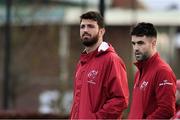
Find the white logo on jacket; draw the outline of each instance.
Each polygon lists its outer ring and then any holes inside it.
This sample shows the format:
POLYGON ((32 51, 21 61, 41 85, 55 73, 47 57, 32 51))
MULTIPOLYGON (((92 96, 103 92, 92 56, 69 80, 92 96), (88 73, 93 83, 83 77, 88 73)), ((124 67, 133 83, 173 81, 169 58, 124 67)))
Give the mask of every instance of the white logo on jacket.
POLYGON ((173 83, 172 83, 167 80, 163 80, 163 82, 158 84, 160 85, 159 86, 169 85, 173 85, 173 83))
POLYGON ((93 70, 89 72, 88 75, 88 81, 87 82, 92 84, 96 84, 96 83, 95 79, 98 73, 98 71, 97 70, 93 70))
POLYGON ((143 81, 143 82, 140 87, 141 90, 146 88, 148 84, 148 82, 147 81, 143 81))

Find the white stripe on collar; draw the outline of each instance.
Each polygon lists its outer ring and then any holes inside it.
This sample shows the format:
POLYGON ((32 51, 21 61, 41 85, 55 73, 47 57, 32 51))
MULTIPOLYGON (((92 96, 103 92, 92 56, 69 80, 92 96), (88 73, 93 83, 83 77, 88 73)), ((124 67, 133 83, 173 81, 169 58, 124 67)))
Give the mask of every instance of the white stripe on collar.
POLYGON ((102 51, 106 51, 109 47, 108 43, 104 42, 102 42, 98 49, 98 52, 102 51))

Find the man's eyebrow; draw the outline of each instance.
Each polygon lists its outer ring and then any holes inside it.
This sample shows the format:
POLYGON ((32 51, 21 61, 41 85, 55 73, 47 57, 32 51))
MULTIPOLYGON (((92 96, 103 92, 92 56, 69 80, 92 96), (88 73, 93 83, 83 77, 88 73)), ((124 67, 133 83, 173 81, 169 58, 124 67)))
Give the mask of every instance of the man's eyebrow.
POLYGON ((139 40, 141 41, 134 42, 136 41, 131 41, 132 44, 141 44, 145 42, 143 41, 139 40))
POLYGON ((139 41, 136 43, 140 44, 144 43, 144 41, 139 41))

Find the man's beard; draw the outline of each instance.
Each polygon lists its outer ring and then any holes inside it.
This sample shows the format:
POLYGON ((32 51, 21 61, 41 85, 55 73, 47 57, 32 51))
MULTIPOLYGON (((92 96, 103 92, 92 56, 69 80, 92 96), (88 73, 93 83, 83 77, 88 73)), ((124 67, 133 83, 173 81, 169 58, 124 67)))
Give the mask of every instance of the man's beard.
POLYGON ((139 61, 143 61, 147 59, 148 58, 148 54, 147 53, 143 53, 137 52, 139 53, 135 53, 136 60, 139 61))
POLYGON ((84 46, 89 47, 95 45, 98 41, 98 34, 93 37, 91 38, 81 38, 83 45, 86 45, 84 46))

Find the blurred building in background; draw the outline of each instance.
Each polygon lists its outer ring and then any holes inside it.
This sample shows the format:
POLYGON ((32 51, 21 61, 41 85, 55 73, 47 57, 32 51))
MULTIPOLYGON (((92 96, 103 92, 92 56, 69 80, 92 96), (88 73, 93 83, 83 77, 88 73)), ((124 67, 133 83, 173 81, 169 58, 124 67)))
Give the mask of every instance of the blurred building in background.
MULTIPOLYGON (((73 91, 73 74, 79 55, 83 49, 83 47, 79 39, 79 16, 83 13, 89 10, 98 10, 99 2, 98 0, 23 0, 15 0, 12 2, 11 17, 11 57, 10 64, 11 98, 9 110, 16 111, 22 111, 27 112, 31 111, 41 113, 52 113, 65 115, 69 114, 73 91)), ((132 90, 133 81, 133 77, 135 69, 133 65, 134 57, 133 59, 132 48, 129 34, 131 26, 139 22, 152 22, 157 28, 159 33, 158 38, 158 48, 162 57, 169 63, 175 72, 177 78, 180 78, 180 0, 105 0, 105 14, 104 14, 106 25, 106 30, 105 41, 112 43, 118 53, 123 59, 127 67, 130 90, 132 90)), ((5 40, 5 15, 6 17, 5 1, 0 0, 0 88, 3 88, 4 77, 4 52, 5 48, 4 44, 5 40)), ((3 89, 0 89, 0 109, 3 110, 3 93, 3 89)), ((127 113, 123 116, 126 117, 127 113)))

